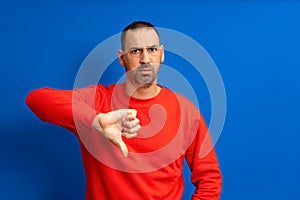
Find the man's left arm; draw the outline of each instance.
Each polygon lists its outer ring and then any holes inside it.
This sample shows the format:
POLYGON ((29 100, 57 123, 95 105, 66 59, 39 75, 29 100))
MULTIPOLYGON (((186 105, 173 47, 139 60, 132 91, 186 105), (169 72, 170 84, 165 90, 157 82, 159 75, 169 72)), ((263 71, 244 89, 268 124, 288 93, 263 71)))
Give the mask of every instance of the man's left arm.
POLYGON ((212 141, 205 122, 201 115, 196 127, 197 133, 191 144, 187 150, 186 155, 186 159, 190 168, 192 173, 191 180, 196 188, 191 200, 219 200, 222 187, 222 179, 219 165, 212 141))

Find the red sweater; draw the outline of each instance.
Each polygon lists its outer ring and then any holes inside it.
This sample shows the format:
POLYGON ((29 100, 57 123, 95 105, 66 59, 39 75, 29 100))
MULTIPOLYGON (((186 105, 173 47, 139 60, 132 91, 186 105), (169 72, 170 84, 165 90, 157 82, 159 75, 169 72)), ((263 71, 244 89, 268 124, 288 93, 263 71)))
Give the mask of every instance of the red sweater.
POLYGON ((184 187, 182 171, 185 157, 192 173, 191 180, 196 188, 192 199, 207 200, 216 200, 220 198, 222 180, 217 158, 203 118, 194 105, 187 99, 163 87, 160 93, 154 98, 142 100, 128 97, 122 85, 118 84, 105 87, 101 85, 73 90, 58 90, 47 88, 39 89, 31 92, 26 99, 26 103, 29 107, 41 120, 67 128, 77 136, 80 142, 82 158, 86 177, 86 200, 121 200, 125 199, 140 200, 169 200, 177 200, 181 199, 184 187), (93 118, 99 113, 103 113, 122 108, 135 108, 142 127, 136 138, 129 139, 123 138, 129 150, 128 158, 124 159, 119 149, 103 136, 95 132, 91 126, 93 118))

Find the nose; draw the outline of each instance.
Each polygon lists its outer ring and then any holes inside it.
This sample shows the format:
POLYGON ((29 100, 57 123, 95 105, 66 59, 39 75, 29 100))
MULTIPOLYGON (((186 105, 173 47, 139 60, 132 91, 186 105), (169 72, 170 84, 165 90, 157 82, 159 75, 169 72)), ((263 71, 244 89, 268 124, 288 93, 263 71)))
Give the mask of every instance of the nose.
POLYGON ((140 64, 149 64, 151 61, 151 57, 146 49, 143 49, 142 53, 141 51, 140 60, 140 64))

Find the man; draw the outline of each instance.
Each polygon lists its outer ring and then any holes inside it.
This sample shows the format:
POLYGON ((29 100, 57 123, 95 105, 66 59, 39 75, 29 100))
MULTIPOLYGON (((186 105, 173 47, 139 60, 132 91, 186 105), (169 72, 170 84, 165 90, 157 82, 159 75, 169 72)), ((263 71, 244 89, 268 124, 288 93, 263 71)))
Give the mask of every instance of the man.
POLYGON ((157 84, 157 75, 161 64, 164 60, 164 50, 160 42, 159 34, 153 25, 147 22, 137 21, 127 26, 123 31, 121 37, 122 49, 118 51, 120 64, 126 68, 126 79, 125 83, 106 86, 100 85, 72 90, 58 90, 46 88, 33 91, 26 97, 26 102, 29 107, 41 120, 67 128, 77 136, 80 142, 82 158, 86 176, 86 199, 106 199, 110 200, 119 199, 145 200, 150 199, 176 200, 181 199, 184 187, 182 171, 185 157, 192 173, 191 180, 196 188, 191 199, 210 200, 219 199, 221 190, 221 175, 216 155, 210 140, 205 140, 209 134, 203 118, 194 105, 184 97, 162 86, 157 84), (208 152, 204 156, 200 156, 200 149, 207 148, 208 152))

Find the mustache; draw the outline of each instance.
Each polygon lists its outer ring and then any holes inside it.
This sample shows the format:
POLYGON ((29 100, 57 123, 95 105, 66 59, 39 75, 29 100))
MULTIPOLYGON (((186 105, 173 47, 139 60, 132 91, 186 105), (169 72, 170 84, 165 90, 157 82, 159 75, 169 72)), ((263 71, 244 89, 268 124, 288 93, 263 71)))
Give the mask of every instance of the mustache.
POLYGON ((137 70, 150 69, 148 68, 153 69, 154 67, 154 66, 150 64, 143 64, 139 66, 138 65, 137 70))

